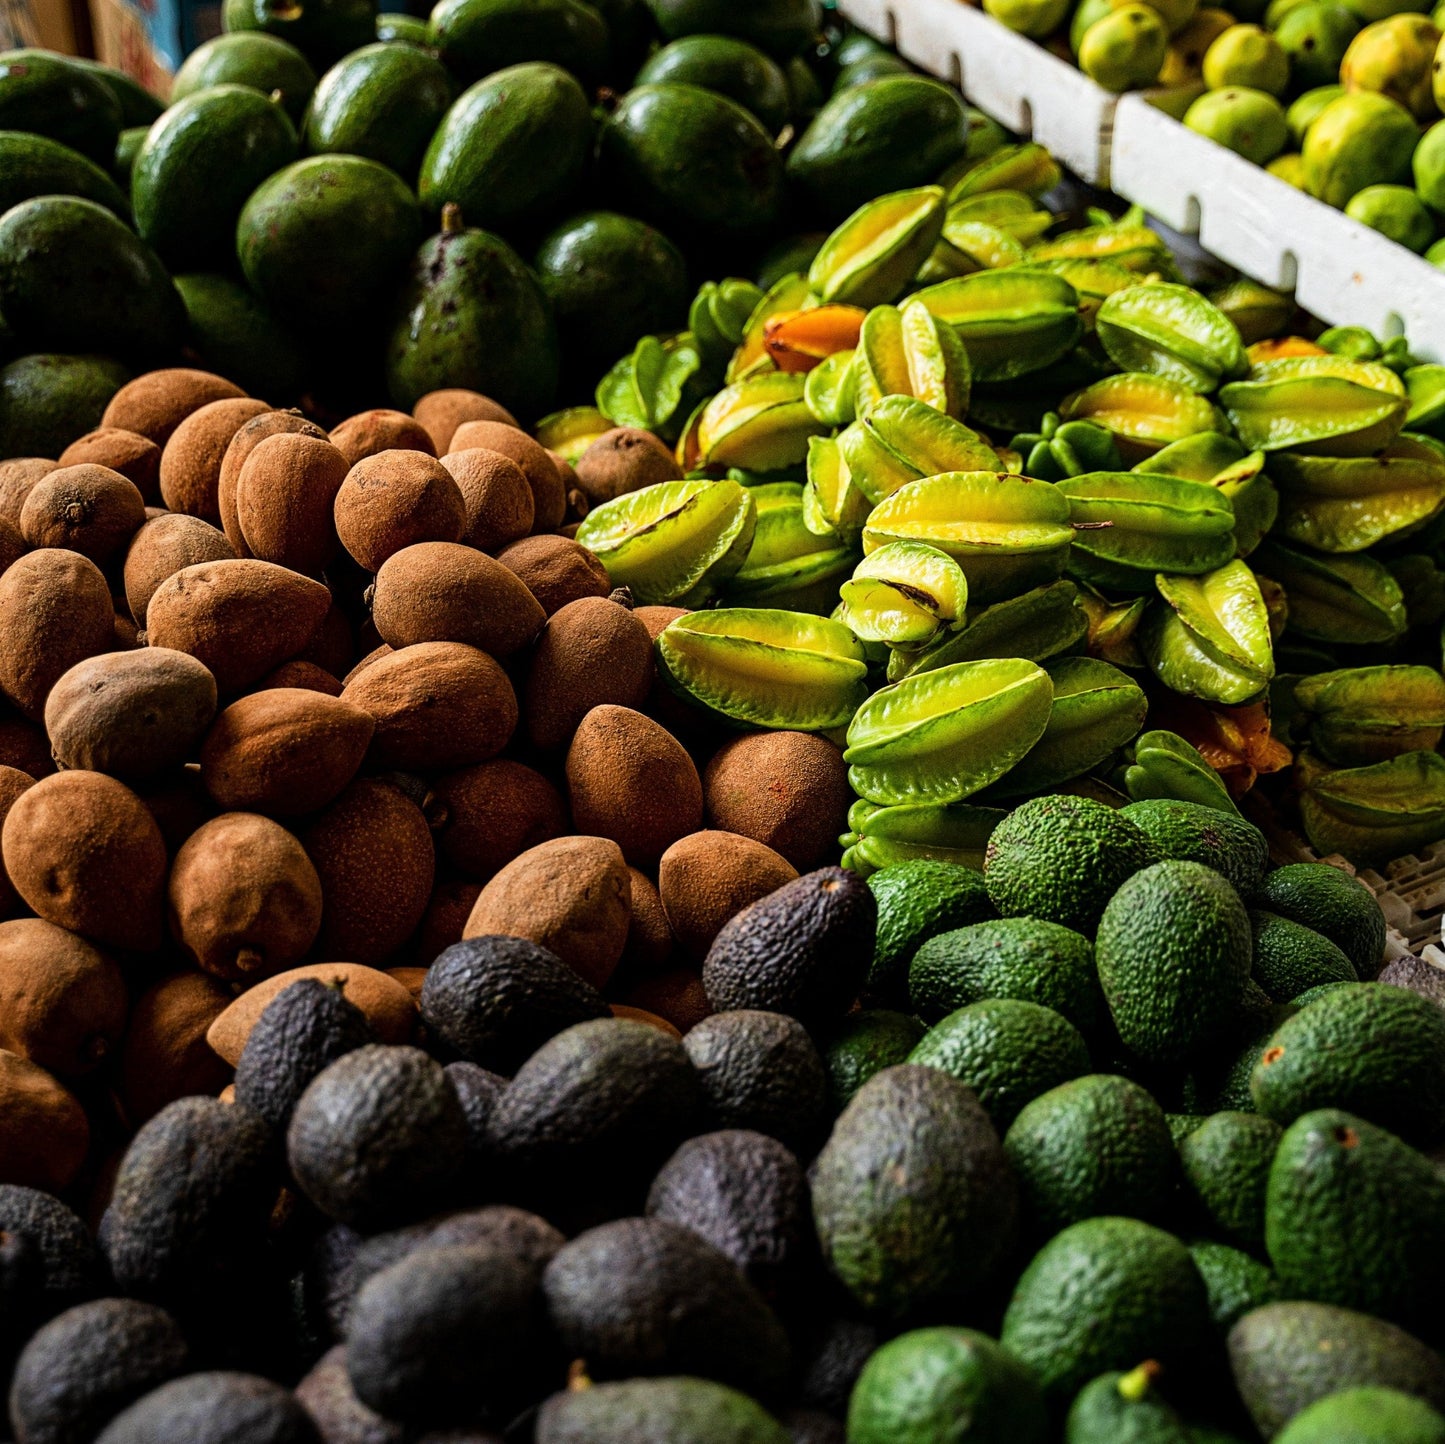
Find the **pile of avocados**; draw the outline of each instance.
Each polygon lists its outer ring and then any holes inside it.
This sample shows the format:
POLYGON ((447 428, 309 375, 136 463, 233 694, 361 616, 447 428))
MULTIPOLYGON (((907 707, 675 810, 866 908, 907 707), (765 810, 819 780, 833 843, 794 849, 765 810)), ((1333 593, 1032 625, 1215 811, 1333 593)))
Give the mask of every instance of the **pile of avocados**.
POLYGON ((1270 866, 1264 835, 1245 818, 1186 801, 1139 801, 1117 811, 1082 795, 1047 795, 1022 804, 992 834, 982 872, 929 858, 894 863, 869 877, 826 866, 769 892, 722 925, 702 965, 710 1014, 685 1033, 647 1014, 616 1010, 545 947, 514 937, 478 935, 446 948, 421 982, 419 1046, 385 1041, 381 1018, 322 969, 279 990, 241 1036, 233 1089, 171 1102, 143 1125, 117 1161, 99 1221, 82 1221, 85 1200, 0 1185, 0 1357, 16 1444, 499 1444, 1247 1444, 1438 1444, 1445 1439, 1444 1257, 1445 1017, 1436 970, 1388 943, 1383 913, 1365 885, 1327 863, 1270 866))
POLYGON ((226 375, 247 390, 333 418, 387 403, 408 410, 421 395, 449 386, 480 390, 529 422, 563 402, 587 398, 598 374, 644 335, 683 330, 697 283, 713 274, 752 274, 774 249, 795 259, 865 199, 928 179, 966 151, 970 117, 960 97, 860 34, 844 35, 811 0, 440 0, 429 17, 376 13, 374 0, 227 0, 223 34, 199 47, 180 67, 166 108, 117 71, 35 50, 0 53, 0 456, 57 454, 56 442, 97 425, 106 397, 137 371, 185 362, 226 375))

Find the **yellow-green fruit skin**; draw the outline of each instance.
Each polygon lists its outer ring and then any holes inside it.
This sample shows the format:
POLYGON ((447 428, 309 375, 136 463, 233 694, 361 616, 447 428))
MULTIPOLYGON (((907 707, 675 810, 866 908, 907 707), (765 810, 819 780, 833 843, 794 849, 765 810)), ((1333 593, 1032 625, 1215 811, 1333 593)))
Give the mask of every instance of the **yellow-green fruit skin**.
POLYGON ((1434 63, 1442 35, 1426 16, 1402 13, 1368 25, 1353 38, 1340 65, 1340 80, 1348 92, 1375 92, 1395 101, 1421 122, 1435 115, 1434 63))
POLYGON ((1144 4, 1129 4, 1119 8, 1097 21, 1083 35, 1079 49, 1079 67, 1104 89, 1117 93, 1152 83, 1157 77, 1167 54, 1168 32, 1157 11, 1144 4))
POLYGON ((1210 90, 1232 87, 1246 87, 1277 96, 1283 93, 1289 82, 1290 70, 1288 57, 1275 36, 1258 25, 1241 24, 1232 26, 1217 37, 1206 52, 1203 62, 1203 79, 1210 90))
POLYGON ((1311 123, 1302 148, 1306 188, 1312 195, 1340 209, 1355 194, 1369 185, 1398 183, 1407 177, 1419 132, 1414 121, 1403 108, 1383 95, 1365 91, 1349 93, 1331 102, 1311 123))

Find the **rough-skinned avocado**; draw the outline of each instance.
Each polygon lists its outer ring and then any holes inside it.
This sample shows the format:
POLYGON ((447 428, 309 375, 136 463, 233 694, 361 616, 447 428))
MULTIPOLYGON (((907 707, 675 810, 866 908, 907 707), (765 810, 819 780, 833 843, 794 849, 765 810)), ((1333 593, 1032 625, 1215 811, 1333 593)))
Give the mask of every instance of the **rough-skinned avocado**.
POLYGON ((186 1375, 157 1387, 114 1418, 98 1437, 99 1444, 219 1444, 317 1444, 316 1428, 289 1390, 267 1378, 238 1372, 214 1371, 186 1375))
POLYGON ((907 985, 909 967, 920 946, 935 936, 992 918, 996 914, 980 872, 960 865, 931 859, 914 859, 883 868, 869 876, 868 883, 878 901, 877 946, 867 982, 869 995, 891 1001, 900 1000, 907 985))
POLYGON ((264 180, 296 159, 299 145, 295 129, 280 104, 244 85, 221 85, 202 90, 171 106, 150 131, 137 156, 132 169, 132 195, 138 233, 172 269, 220 269, 231 259, 237 220, 250 195, 264 180))
POLYGON ((223 84, 247 85, 267 95, 280 91, 282 104, 293 123, 299 126, 316 85, 317 76, 306 56, 288 41, 262 31, 247 30, 215 37, 202 44, 185 59, 172 82, 171 104, 205 88, 223 84))
POLYGON ((1254 902, 1258 906, 1315 930, 1337 944, 1348 955, 1362 981, 1376 978, 1381 966, 1385 941, 1385 921, 1377 901, 1369 889, 1341 869, 1319 863, 1291 864, 1268 873, 1254 902))
POLYGON ((20 131, 0 131, 0 213, 35 196, 58 194, 79 196, 104 206, 122 220, 129 222, 131 215, 129 202, 105 170, 75 150, 46 136, 20 131))
POLYGON ((1091 1381, 1076 1396, 1065 1419, 1064 1444, 1192 1444, 1192 1434, 1174 1409, 1154 1385, 1159 1366, 1151 1361, 1127 1372, 1111 1371, 1091 1381))
POLYGON ((684 36, 659 49, 637 72, 633 84, 674 83, 694 85, 716 91, 741 104, 772 134, 777 134, 787 122, 792 105, 787 78, 780 66, 756 46, 738 38, 724 35, 709 34, 684 36))
POLYGON ((469 388, 490 396, 521 417, 536 417, 551 405, 561 368, 555 328, 537 280, 506 241, 488 232, 463 226, 460 213, 447 212, 440 233, 427 240, 414 255, 400 291, 386 357, 388 390, 395 405, 408 408, 429 391, 452 387, 469 388))
POLYGON ((1325 984, 1358 981, 1358 974, 1346 954, 1328 938, 1300 924, 1261 909, 1252 909, 1250 915, 1254 939, 1252 976, 1275 1002, 1290 1002, 1308 990, 1325 984))
POLYGON ((43 50, 29 49, 0 52, 0 129, 26 131, 48 137, 74 149, 98 165, 108 165, 124 122, 120 104, 112 90, 98 77, 66 58, 43 50))
POLYGON ((1246 900, 1253 895, 1264 875, 1268 860, 1268 844, 1259 829, 1243 818, 1217 809, 1172 799, 1148 799, 1125 806, 1120 812, 1153 839, 1160 857, 1188 860, 1211 866, 1222 873, 1246 900))
POLYGON ((1017 1223, 1017 1192, 995 1129, 970 1089, 937 1069, 906 1064, 883 1070, 861 1088, 839 1118, 814 1167, 813 1181, 814 1220, 827 1266, 863 1307, 896 1316, 935 1300, 968 1298, 991 1283, 1013 1247, 1017 1223))
POLYGON ((39 1254, 41 1300, 47 1316, 100 1292, 104 1275, 103 1262, 87 1227, 69 1207, 47 1192, 19 1185, 0 1183, 0 1231, 29 1238, 39 1254))
POLYGON ((1395 1390, 1361 1387, 1334 1394, 1303 1409, 1277 1437, 1279 1444, 1445 1444, 1445 1417, 1421 1400, 1395 1390))
POLYGON ((736 1390, 704 1378, 664 1377, 599 1384, 585 1390, 556 1393, 544 1403, 537 1418, 536 1444, 675 1444, 678 1440, 707 1439, 710 1444, 788 1444, 790 1433, 757 1402, 736 1390))
POLYGON ((1265 1193, 1271 1164, 1282 1133, 1278 1124, 1258 1114, 1223 1110, 1208 1117, 1179 1140, 1177 1149, 1188 1195, 1197 1218, 1207 1233, 1237 1247, 1262 1253, 1264 1246, 1265 1193))
POLYGON ((1282 1298, 1286 1294, 1276 1274, 1255 1256, 1226 1244, 1202 1239, 1190 1244, 1190 1253, 1206 1288, 1211 1318, 1219 1334, 1223 1337, 1244 1314, 1282 1298))
POLYGON ((924 1026, 917 1018, 902 1012, 879 1009, 863 1009, 850 1013, 819 1036, 819 1043, 828 1080, 830 1103, 834 1114, 840 1113, 861 1086, 881 1069, 905 1062, 926 1031, 924 1026))
POLYGON ((55 196, 34 197, 0 216, 0 311, 20 344, 33 350, 94 351, 142 361, 169 359, 184 339, 185 313, 178 293, 155 253, 105 207, 79 197, 55 196), (74 266, 78 254, 87 257, 83 271, 74 266))
POLYGON ((378 0, 308 0, 304 6, 269 0, 224 0, 222 12, 223 28, 230 33, 260 31, 285 39, 299 49, 317 72, 325 69, 345 55, 373 39, 378 0))
POLYGON ((233 380, 250 395, 263 395, 274 404, 292 403, 302 394, 308 370, 304 348, 296 336, 245 286, 227 274, 200 272, 175 276, 174 283, 185 305, 189 329, 188 346, 203 367, 233 380))
POLYGON ((0 369, 0 458, 24 456, 57 457, 74 439, 98 427, 109 400, 131 377, 131 369, 113 358, 90 355, 31 354, 19 357, 0 369))
POLYGON ((1242 1317, 1229 1333, 1228 1348, 1233 1377, 1242 1400, 1262 1437, 1271 1438, 1295 1415, 1318 1399, 1352 1387, 1371 1386, 1391 1388, 1422 1399, 1438 1410, 1445 1409, 1445 1360, 1415 1336, 1383 1320, 1326 1303, 1278 1302, 1254 1310, 1242 1317))
POLYGON ((597 8, 583 0, 443 0, 430 12, 429 39, 448 68, 467 84, 495 71, 520 63, 541 61, 560 66, 586 81, 600 80, 607 67, 609 48, 608 25, 597 8))
POLYGON ((377 42, 348 54, 321 77, 306 113, 303 140, 308 153, 343 153, 361 156, 389 167, 409 183, 414 179, 429 141, 455 96, 455 85, 444 64, 422 49, 377 42))

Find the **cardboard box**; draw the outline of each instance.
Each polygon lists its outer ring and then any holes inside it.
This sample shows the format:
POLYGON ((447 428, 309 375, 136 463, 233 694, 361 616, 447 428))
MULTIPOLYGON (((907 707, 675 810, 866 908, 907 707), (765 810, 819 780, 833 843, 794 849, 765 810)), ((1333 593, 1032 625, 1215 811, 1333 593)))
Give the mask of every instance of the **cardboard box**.
POLYGON ((0 50, 34 46, 70 55, 90 55, 89 17, 83 0, 0 0, 0 50))
POLYGON ((96 59, 125 72, 159 97, 166 98, 171 79, 186 55, 204 41, 221 32, 221 0, 89 0, 96 59))

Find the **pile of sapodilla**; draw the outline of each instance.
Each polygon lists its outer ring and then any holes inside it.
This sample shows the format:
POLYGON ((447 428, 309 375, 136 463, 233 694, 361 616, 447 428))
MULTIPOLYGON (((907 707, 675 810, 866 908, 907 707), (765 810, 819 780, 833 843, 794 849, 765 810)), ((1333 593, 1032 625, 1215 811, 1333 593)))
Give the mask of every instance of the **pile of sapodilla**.
POLYGON ((275 410, 213 374, 177 368, 143 375, 116 393, 98 428, 56 458, 0 462, 0 1106, 0 1181, 81 1193, 96 1212, 125 1137, 172 1098, 224 1089, 252 1021, 296 970, 339 979, 385 1042, 408 1041, 425 966, 460 937, 512 933, 546 945, 623 1010, 682 1032, 710 1011, 697 970, 712 938, 731 914, 829 856, 849 802, 842 757, 828 741, 794 732, 721 737, 658 684, 652 641, 679 609, 632 605, 570 533, 589 505, 679 473, 667 449, 644 431, 608 432, 572 466, 534 441, 499 405, 471 391, 435 392, 407 414, 371 410, 326 432, 296 412, 275 410))

